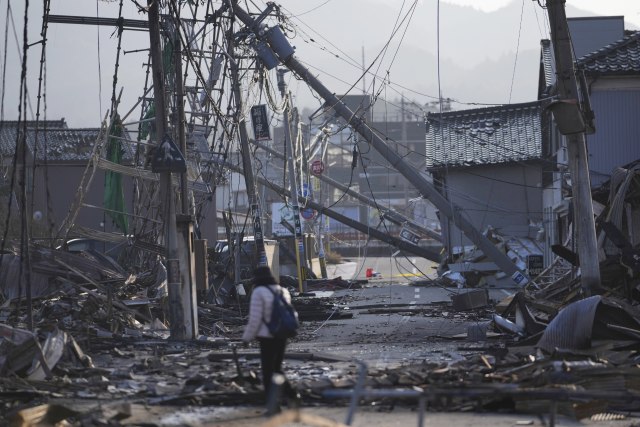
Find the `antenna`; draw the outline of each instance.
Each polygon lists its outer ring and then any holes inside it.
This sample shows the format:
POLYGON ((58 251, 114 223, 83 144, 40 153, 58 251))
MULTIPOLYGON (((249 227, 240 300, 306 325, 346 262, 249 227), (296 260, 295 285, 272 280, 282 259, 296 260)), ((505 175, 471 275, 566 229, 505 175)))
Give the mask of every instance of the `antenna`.
POLYGON ((362 91, 363 95, 366 95, 366 81, 365 62, 365 55, 364 46, 363 44, 361 48, 362 60, 362 65, 361 63, 363 76, 362 77, 362 91))

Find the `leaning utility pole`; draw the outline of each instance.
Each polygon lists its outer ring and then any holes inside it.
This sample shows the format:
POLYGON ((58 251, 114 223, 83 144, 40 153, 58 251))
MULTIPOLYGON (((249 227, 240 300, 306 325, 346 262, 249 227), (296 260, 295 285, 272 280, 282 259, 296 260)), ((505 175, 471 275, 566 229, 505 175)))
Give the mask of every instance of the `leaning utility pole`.
POLYGON ((299 191, 298 190, 294 158, 293 143, 291 137, 291 133, 289 117, 290 111, 290 97, 287 91, 284 75, 288 70, 280 69, 277 72, 277 77, 278 87, 284 102, 283 122, 285 139, 285 145, 288 152, 288 160, 284 161, 288 163, 290 187, 290 202, 292 206, 294 223, 294 243, 296 247, 296 261, 299 290, 302 293, 304 289, 303 283, 306 278, 306 262, 303 239, 298 198, 299 191))
POLYGON ((294 50, 278 26, 274 26, 266 30, 260 28, 253 17, 239 7, 235 7, 234 11, 236 15, 260 40, 264 40, 272 50, 271 54, 276 55, 277 59, 304 81, 334 109, 353 129, 359 133, 388 161, 390 165, 405 177, 424 197, 428 199, 439 209, 441 214, 452 220, 463 233, 488 257, 506 274, 511 277, 512 281, 521 286, 527 283, 529 279, 504 252, 499 249, 464 217, 461 210, 444 197, 418 170, 405 162, 402 157, 369 127, 333 93, 322 84, 315 75, 294 56, 294 50))
MULTIPOLYGON (((160 182, 161 206, 163 210, 162 218, 164 222, 165 230, 164 241, 166 249, 166 254, 169 308, 170 334, 172 340, 183 340, 186 336, 185 318, 182 304, 181 289, 181 279, 178 255, 176 213, 174 197, 171 179, 171 171, 167 170, 160 172, 160 182)), ((159 16, 159 2, 155 0, 148 0, 149 10, 148 9, 149 32, 155 107, 155 134, 157 146, 156 150, 160 150, 165 143, 166 131, 166 114, 164 98, 164 77, 160 35, 159 16)))
MULTIPOLYGON (((249 147, 249 141, 245 117, 242 116, 244 110, 239 77, 239 66, 234 56, 234 39, 235 35, 231 27, 228 39, 228 47, 227 51, 230 64, 230 68, 234 99, 235 101, 235 115, 234 122, 237 124, 240 138, 240 148, 248 201, 251 209, 251 214, 253 222, 254 240, 256 248, 257 264, 263 266, 268 265, 263 235, 261 210, 258 201, 251 159, 251 155, 249 147)), ((237 8, 237 0, 232 0, 232 6, 234 10, 237 8)), ((234 281, 239 282, 239 277, 236 277, 234 281)))
POLYGON ((595 226, 585 133, 586 129, 584 114, 580 104, 580 95, 587 97, 586 93, 579 93, 575 72, 573 52, 564 5, 565 0, 546 0, 557 72, 557 87, 560 99, 551 108, 560 132, 566 136, 572 185, 574 216, 573 220, 577 230, 577 239, 576 243, 580 264, 582 290, 585 297, 590 296, 592 291, 600 287, 600 274, 595 226))

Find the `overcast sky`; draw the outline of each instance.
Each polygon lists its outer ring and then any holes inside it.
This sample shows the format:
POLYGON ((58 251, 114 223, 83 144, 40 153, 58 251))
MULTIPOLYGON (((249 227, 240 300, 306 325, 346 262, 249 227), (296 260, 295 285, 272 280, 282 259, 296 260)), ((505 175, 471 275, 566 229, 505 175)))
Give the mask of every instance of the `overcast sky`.
MULTIPOLYGON (((462 106, 476 102, 495 103, 534 101, 537 71, 535 63, 540 39, 547 38, 546 12, 531 0, 443 0, 440 5, 441 17, 437 20, 437 0, 419 0, 415 10, 408 14, 412 0, 279 0, 285 11, 297 16, 293 21, 297 27, 296 36, 293 40, 298 57, 308 63, 326 85, 338 94, 345 90, 360 76, 363 50, 367 67, 380 52, 392 33, 397 17, 407 17, 386 51, 370 70, 378 76, 365 79, 366 89, 391 99, 402 95, 423 103, 437 97, 438 91, 460 100, 462 106), (505 75, 496 81, 490 79, 498 62, 505 75), (464 70, 473 70, 474 78, 467 77, 464 70), (380 85, 384 77, 391 83, 386 86, 380 85), (482 70, 486 70, 487 80, 481 78, 482 70), (481 7, 482 14, 472 8, 481 7)), ((112 28, 61 24, 50 24, 48 33, 45 89, 48 120, 65 118, 71 127, 96 127, 104 115, 111 99, 115 54, 115 41, 112 28)), ((129 109, 143 92, 146 52, 129 52, 148 47, 148 34, 139 32, 124 32, 123 49, 129 53, 122 56, 118 76, 118 89, 124 87, 121 111, 129 109)), ((4 101, 4 119, 17 119, 18 95, 24 2, 12 0, 10 22, 9 32, 4 101)), ((627 28, 640 29, 640 0, 567 0, 567 15, 624 15, 627 28)), ((51 14, 118 17, 118 2, 87 0, 51 0, 51 14)), ((31 110, 35 111, 41 45, 35 44, 28 51, 28 82, 31 110)), ((42 0, 30 0, 29 43, 38 42, 41 25, 42 0)), ((315 100, 306 93, 301 82, 292 81, 290 87, 301 106, 314 106, 315 100)), ((125 18, 146 19, 146 15, 138 13, 131 0, 125 0, 125 18)), ((4 34, 8 0, 0 0, 0 34, 4 34)), ((4 37, 0 49, 4 56, 4 37)))
MULTIPOLYGON (((601 15, 624 15, 626 19, 640 26, 640 2, 633 0, 567 0, 566 4, 601 15)), ((466 6, 471 6, 489 12, 501 8, 515 0, 443 0, 446 2, 466 6)), ((395 0, 387 0, 391 2, 395 0)))

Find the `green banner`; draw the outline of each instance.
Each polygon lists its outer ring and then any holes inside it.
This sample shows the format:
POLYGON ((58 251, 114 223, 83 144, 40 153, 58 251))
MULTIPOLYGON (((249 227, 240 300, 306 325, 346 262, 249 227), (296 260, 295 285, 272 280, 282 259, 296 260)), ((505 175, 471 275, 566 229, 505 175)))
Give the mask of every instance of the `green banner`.
MULTIPOLYGON (((112 220, 113 224, 125 234, 127 234, 128 226, 128 219, 126 215, 122 177, 120 173, 109 171, 105 171, 104 194, 104 207, 107 213, 112 220)), ((123 137, 124 131, 120 118, 117 114, 112 123, 109 134, 110 136, 107 147, 106 159, 117 164, 121 164, 123 155, 122 141, 116 137, 123 137)))

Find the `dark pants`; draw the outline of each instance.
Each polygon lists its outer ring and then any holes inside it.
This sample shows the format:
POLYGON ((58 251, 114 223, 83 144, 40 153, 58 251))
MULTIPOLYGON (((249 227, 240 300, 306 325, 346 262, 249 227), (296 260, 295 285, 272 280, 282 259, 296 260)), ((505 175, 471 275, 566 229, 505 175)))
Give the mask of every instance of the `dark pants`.
MULTIPOLYGON (((260 345, 261 361, 261 365, 263 377, 263 383, 266 397, 268 398, 272 382, 272 377, 275 372, 284 375, 282 368, 282 364, 284 356, 286 344, 286 339, 266 338, 258 338, 260 345)), ((288 396, 292 396, 294 393, 292 388, 286 379, 283 388, 284 393, 288 396)))

